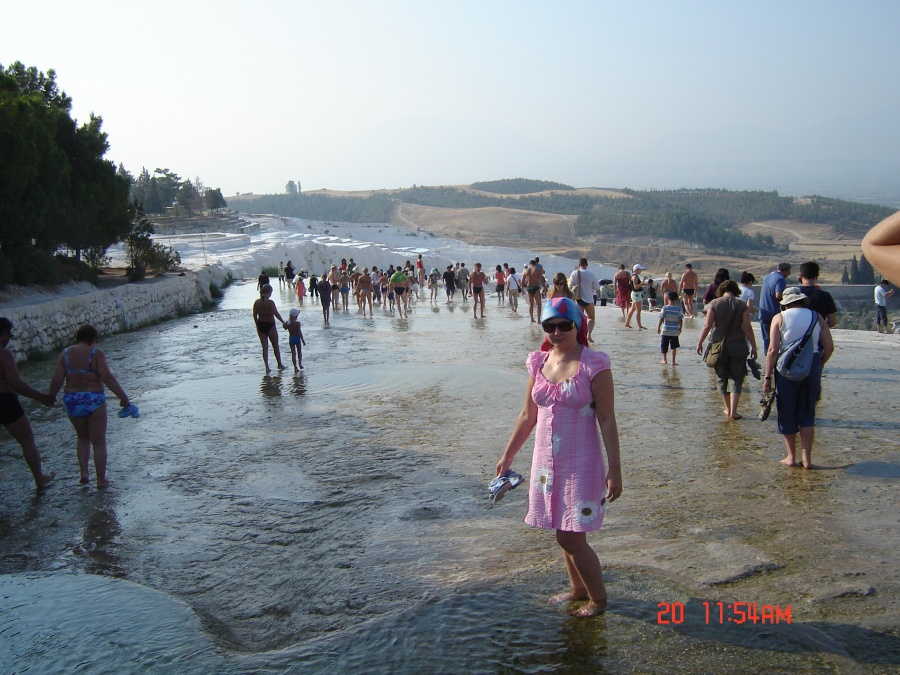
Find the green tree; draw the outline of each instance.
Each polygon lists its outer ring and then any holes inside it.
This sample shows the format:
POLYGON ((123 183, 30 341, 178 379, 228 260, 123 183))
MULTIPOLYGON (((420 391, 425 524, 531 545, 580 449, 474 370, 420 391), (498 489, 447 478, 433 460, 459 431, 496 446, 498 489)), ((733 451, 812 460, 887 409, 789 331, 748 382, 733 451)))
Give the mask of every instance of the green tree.
POLYGON ((213 189, 207 189, 204 195, 204 199, 206 208, 212 211, 217 211, 221 208, 227 207, 227 203, 222 195, 220 187, 213 189))
POLYGON ((107 136, 102 130, 102 118, 93 115, 79 127, 70 115, 71 99, 57 88, 54 70, 46 74, 17 62, 4 69, 0 64, 0 257, 0 264, 9 270, 3 278, 26 284, 34 280, 36 264, 44 268, 37 271, 37 278, 57 278, 53 255, 65 248, 74 251, 77 259, 86 248, 105 247, 121 239, 128 230, 128 179, 117 174, 115 165, 103 158, 108 148, 107 136))
POLYGON ((852 259, 850 271, 850 283, 855 285, 861 283, 858 263, 855 254, 852 259))
POLYGON ((850 282, 850 278, 847 267, 848 266, 844 265, 841 281, 842 284, 849 284, 850 282))
POLYGON ((294 195, 298 194, 297 184, 292 180, 289 180, 285 187, 285 193, 289 195, 294 195))
POLYGON ((146 275, 147 271, 162 272, 175 268, 181 263, 179 254, 173 249, 154 242, 152 238, 154 231, 153 223, 146 217, 141 204, 135 201, 130 207, 131 221, 131 229, 125 240, 127 271, 129 278, 133 281, 141 279, 146 275))
POLYGON ((870 262, 865 258, 864 254, 860 256, 859 267, 859 283, 864 284, 875 284, 875 274, 874 269, 870 262))

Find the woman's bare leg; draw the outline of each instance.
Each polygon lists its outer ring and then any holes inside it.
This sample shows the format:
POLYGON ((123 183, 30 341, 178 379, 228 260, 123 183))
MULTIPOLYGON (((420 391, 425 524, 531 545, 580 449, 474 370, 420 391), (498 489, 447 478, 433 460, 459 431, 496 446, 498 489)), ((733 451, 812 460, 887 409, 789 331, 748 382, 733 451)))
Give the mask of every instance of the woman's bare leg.
MULTIPOLYGON (((280 356, 280 350, 277 331, 274 325, 269 331, 268 338, 272 345, 273 352, 279 369, 284 369, 280 356)), ((268 371, 268 360, 266 354, 266 366, 268 371)))
POLYGON ((261 343, 263 359, 264 360, 265 368, 267 372, 271 369, 269 368, 268 355, 268 339, 267 335, 259 331, 258 332, 258 336, 261 343))
MULTIPOLYGON (((577 585, 573 582, 572 595, 580 592, 582 588, 586 590, 589 598, 589 604, 573 614, 579 617, 588 617, 596 615, 604 611, 607 603, 607 596, 600 562, 593 548, 587 543, 586 533, 570 532, 557 530, 557 541, 566 554, 566 561, 567 571, 572 570, 581 583, 577 585)), ((570 583, 572 580, 572 572, 570 571, 570 583)))
POLYGON ((109 484, 106 475, 108 454, 106 437, 107 429, 107 407, 105 403, 93 413, 86 421, 93 453, 97 488, 104 488, 109 484))

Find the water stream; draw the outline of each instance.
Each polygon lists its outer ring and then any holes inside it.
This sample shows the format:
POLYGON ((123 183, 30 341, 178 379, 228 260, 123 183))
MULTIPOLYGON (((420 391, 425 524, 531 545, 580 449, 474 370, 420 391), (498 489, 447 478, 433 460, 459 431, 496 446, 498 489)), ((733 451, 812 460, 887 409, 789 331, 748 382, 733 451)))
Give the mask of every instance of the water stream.
MULTIPOLYGON (((896 348, 838 331, 838 351, 827 371, 815 458, 823 470, 807 472, 778 465, 783 447, 772 422, 756 422, 756 382, 741 404, 746 420, 725 422, 709 371, 690 350, 701 325, 688 322, 677 368, 659 366, 655 331, 624 331, 615 308, 599 308, 598 346, 613 358, 626 491, 591 540, 607 570, 610 610, 597 619, 577 620, 543 600, 566 583, 554 535, 523 525, 526 491, 517 490, 490 509, 485 488, 521 405, 526 377, 523 360, 543 337, 538 327, 489 299, 486 319, 472 319, 470 305, 419 302, 402 321, 376 307, 374 319, 337 311, 325 329, 318 304, 302 307, 305 370, 264 373, 249 308, 256 296, 252 283, 232 286, 216 310, 102 340, 111 365, 143 414, 139 420, 110 418, 110 490, 79 487, 73 432, 61 409, 26 404, 48 467, 59 477, 44 493, 34 493, 17 445, 0 433, 0 669, 4 672, 592 672, 895 672, 900 665, 898 574, 898 421, 881 411, 898 389, 896 348), (735 602, 779 606, 782 621, 729 622, 735 602)), ((23 364, 25 379, 44 388, 54 363, 23 364)), ((288 293, 275 290, 282 314, 293 304, 288 293)), ((529 469, 527 446, 515 465, 524 474, 529 469)))

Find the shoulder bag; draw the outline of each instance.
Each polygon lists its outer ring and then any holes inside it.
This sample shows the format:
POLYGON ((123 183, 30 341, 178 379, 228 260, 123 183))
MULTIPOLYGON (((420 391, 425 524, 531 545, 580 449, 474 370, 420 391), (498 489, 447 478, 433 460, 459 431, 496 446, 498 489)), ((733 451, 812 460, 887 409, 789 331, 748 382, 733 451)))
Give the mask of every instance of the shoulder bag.
POLYGON ((740 311, 739 313, 736 308, 728 323, 722 340, 715 342, 710 342, 704 355, 704 360, 709 368, 715 367, 723 353, 726 339, 736 316, 740 316, 740 311))

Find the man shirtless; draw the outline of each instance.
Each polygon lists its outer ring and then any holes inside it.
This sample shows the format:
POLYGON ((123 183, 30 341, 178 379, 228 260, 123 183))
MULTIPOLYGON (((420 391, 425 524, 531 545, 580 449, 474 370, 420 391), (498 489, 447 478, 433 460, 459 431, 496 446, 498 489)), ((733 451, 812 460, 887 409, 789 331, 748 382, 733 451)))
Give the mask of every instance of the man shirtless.
POLYGON ((11 339, 12 329, 12 322, 5 317, 0 317, 0 421, 22 448, 23 456, 31 471, 37 488, 43 488, 56 477, 53 473, 45 474, 42 469, 42 459, 35 442, 33 431, 28 417, 19 402, 17 394, 34 399, 50 407, 54 402, 53 398, 34 389, 21 379, 13 354, 7 347, 11 339))
POLYGON ((531 260, 523 276, 523 285, 528 296, 529 306, 529 311, 531 322, 535 322, 534 313, 535 305, 537 308, 537 323, 541 323, 542 307, 542 300, 541 293, 546 283, 544 277, 542 270, 538 268, 535 260, 531 260))
POLYGON ((693 271, 691 263, 685 264, 685 270, 682 276, 679 286, 679 290, 683 297, 683 302, 687 318, 694 318, 695 312, 695 297, 698 287, 699 281, 697 273, 693 271))
POLYGON ((485 298, 484 287, 487 282, 487 277, 483 271, 481 263, 475 263, 474 270, 469 277, 469 284, 474 302, 473 307, 473 312, 474 318, 478 318, 478 306, 480 301, 481 307, 481 318, 484 318, 484 310, 485 298))

